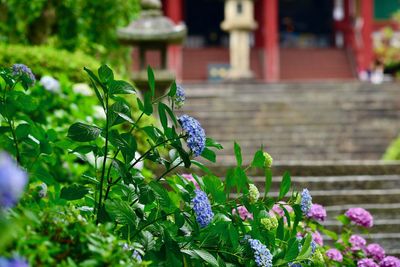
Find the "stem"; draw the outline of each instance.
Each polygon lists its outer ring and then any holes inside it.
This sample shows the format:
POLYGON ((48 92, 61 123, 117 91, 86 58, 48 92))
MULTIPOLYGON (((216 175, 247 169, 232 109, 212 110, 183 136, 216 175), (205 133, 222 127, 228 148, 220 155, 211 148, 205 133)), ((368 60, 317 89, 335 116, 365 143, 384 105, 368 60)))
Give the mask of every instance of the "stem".
POLYGON ((13 120, 9 118, 8 117, 8 122, 10 126, 11 131, 13 138, 14 143, 16 152, 16 157, 17 163, 21 163, 20 153, 18 145, 18 141, 16 136, 13 120))
POLYGON ((180 162, 171 168, 167 170, 161 175, 155 180, 158 181, 164 176, 179 166, 185 161, 181 160, 180 162))
POLYGON ((100 181, 100 187, 99 200, 97 213, 96 224, 98 224, 99 220, 99 216, 101 211, 102 203, 103 190, 105 174, 107 157, 108 149, 109 125, 108 103, 108 93, 107 93, 105 98, 106 98, 105 108, 106 116, 106 127, 105 142, 104 159, 103 157, 102 171, 100 181))

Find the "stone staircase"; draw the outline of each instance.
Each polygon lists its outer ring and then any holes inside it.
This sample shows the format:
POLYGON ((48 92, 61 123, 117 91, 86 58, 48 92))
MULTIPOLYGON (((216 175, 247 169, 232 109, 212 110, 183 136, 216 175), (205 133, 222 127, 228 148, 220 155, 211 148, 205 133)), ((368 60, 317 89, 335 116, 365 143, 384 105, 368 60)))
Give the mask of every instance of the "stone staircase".
MULTIPOLYGON (((187 104, 181 112, 197 117, 206 131, 207 135, 222 143, 225 149, 218 153, 218 164, 210 165, 214 172, 223 177, 227 168, 234 165, 233 139, 241 145, 245 162, 250 162, 255 151, 262 145, 274 158, 274 181, 271 195, 277 195, 281 175, 287 170, 291 173, 294 189, 308 188, 311 192, 314 202, 326 206, 328 218, 325 224, 331 229, 338 229, 339 225, 334 218, 351 207, 362 207, 368 209, 374 217, 376 224, 367 238, 383 245, 391 255, 400 255, 400 164, 396 162, 385 162, 379 161, 388 144, 400 133, 400 88, 395 84, 386 84, 379 86, 354 82, 326 82, 321 83, 245 84, 193 84, 185 86, 187 94, 187 104)), ((250 174, 262 192, 264 185, 263 174, 255 172, 250 174)))

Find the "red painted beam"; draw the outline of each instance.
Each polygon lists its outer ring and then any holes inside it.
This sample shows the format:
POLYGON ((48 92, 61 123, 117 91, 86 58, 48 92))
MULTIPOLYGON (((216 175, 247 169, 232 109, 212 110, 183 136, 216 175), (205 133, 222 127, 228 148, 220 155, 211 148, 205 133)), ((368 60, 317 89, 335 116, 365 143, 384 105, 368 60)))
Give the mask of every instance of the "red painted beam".
POLYGON ((265 30, 263 32, 264 38, 264 80, 267 82, 273 82, 278 81, 279 77, 279 51, 278 28, 278 0, 263 0, 262 6, 264 17, 261 27, 265 30))
POLYGON ((361 3, 361 16, 363 20, 363 26, 361 31, 363 44, 362 51, 362 60, 360 63, 360 69, 363 70, 370 68, 373 58, 372 37, 373 27, 374 9, 373 11, 374 1, 372 0, 362 0, 361 3))

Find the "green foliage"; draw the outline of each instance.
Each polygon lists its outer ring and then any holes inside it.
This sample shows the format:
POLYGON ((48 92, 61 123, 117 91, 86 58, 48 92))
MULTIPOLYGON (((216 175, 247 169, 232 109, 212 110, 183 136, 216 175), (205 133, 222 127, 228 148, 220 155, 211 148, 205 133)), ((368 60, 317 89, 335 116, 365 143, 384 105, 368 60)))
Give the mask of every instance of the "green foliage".
POLYGON ((116 38, 116 31, 117 27, 126 26, 133 18, 137 17, 140 10, 139 0, 109 0, 97 1, 79 0, 57 1, 44 0, 28 1, 8 0, 6 1, 0 1, 0 10, 2 10, 0 18, 0 38, 7 43, 20 43, 32 45, 36 45, 51 44, 57 47, 73 51, 78 49, 90 54, 104 54, 118 45, 116 38))
POLYGON ((12 45, 0 45, 0 66, 8 67, 16 63, 23 63, 29 66, 38 78, 39 77, 50 74, 55 78, 60 79, 64 77, 73 82, 83 82, 88 80, 83 77, 82 66, 86 66, 92 68, 99 65, 98 61, 91 57, 79 52, 72 53, 64 50, 57 49, 47 46, 34 46, 12 45))
POLYGON ((386 150, 383 156, 383 159, 386 160, 400 160, 400 139, 398 136, 389 146, 386 150))

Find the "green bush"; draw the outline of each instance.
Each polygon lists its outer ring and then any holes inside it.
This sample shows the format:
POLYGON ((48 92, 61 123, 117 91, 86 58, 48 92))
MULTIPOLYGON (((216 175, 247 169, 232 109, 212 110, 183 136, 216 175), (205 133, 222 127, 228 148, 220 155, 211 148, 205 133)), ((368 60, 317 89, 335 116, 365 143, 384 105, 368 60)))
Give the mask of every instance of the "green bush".
POLYGON ((8 67, 16 63, 23 63, 30 66, 36 76, 42 77, 41 76, 50 74, 54 77, 58 79, 66 76, 71 82, 77 82, 88 81, 84 78, 82 65, 91 68, 96 68, 99 64, 97 60, 81 52, 70 52, 53 48, 48 46, 34 46, 12 45, 0 45, 0 66, 8 67))
POLYGON ((400 160, 400 137, 398 137, 391 143, 385 152, 384 156, 383 154, 383 159, 386 160, 400 160))

